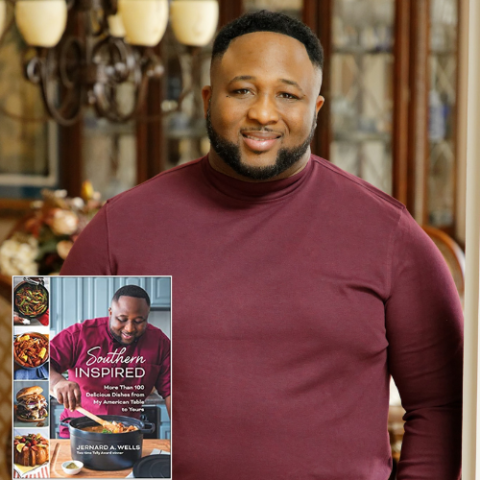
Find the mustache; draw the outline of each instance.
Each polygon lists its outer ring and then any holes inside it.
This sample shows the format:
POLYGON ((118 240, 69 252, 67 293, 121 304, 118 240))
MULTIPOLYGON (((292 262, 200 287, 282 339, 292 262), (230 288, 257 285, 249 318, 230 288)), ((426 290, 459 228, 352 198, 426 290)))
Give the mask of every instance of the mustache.
POLYGON ((240 133, 257 132, 272 133, 280 135, 282 135, 282 132, 272 129, 268 127, 263 127, 259 126, 261 127, 252 127, 244 128, 240 129, 240 133))

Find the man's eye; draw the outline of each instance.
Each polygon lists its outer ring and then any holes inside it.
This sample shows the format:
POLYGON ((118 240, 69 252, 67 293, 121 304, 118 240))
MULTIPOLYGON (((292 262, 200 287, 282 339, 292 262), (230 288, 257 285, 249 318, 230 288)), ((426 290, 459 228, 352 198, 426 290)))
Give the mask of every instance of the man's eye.
POLYGON ((116 320, 122 323, 124 323, 128 320, 125 318, 117 317, 116 320))
POLYGON ((233 91, 233 94, 239 96, 245 96, 251 93, 249 89, 243 88, 241 89, 237 89, 233 91))
POLYGON ((296 100, 299 98, 295 95, 287 92, 283 92, 279 94, 280 97, 289 100, 296 100))

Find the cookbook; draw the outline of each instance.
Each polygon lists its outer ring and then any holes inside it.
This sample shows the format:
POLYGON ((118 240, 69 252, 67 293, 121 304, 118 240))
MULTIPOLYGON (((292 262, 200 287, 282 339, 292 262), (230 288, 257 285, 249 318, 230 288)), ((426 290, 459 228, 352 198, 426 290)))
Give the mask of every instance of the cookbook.
POLYGON ((12 342, 12 442, 13 478, 171 478, 170 440, 171 436, 170 406, 171 390, 170 374, 171 326, 171 276, 122 277, 118 276, 14 276, 12 306, 13 337, 12 342))

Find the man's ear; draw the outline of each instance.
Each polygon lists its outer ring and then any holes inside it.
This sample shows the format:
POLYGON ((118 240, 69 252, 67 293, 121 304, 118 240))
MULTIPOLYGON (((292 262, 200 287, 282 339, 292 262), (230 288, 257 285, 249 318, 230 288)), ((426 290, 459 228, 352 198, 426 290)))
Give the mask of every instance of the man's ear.
POLYGON ((317 116, 320 110, 324 104, 325 100, 323 96, 319 95, 317 98, 316 103, 316 112, 317 116))
POLYGON ((212 87, 208 85, 209 86, 204 86, 202 89, 202 95, 204 111, 204 116, 206 117, 207 115, 209 104, 211 98, 212 92, 212 87))
POLYGON ((112 309, 113 308, 109 307, 108 312, 109 312, 109 316, 113 315, 112 314, 112 309))

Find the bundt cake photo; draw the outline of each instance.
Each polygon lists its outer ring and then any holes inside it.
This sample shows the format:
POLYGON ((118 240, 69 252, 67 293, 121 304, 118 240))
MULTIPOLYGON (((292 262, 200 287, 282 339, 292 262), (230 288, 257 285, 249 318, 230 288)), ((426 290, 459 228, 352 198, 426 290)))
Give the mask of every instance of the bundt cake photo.
POLYGON ((49 441, 40 435, 42 434, 29 434, 22 436, 15 436, 14 445, 14 463, 23 466, 35 466, 43 464, 49 460, 49 441))

